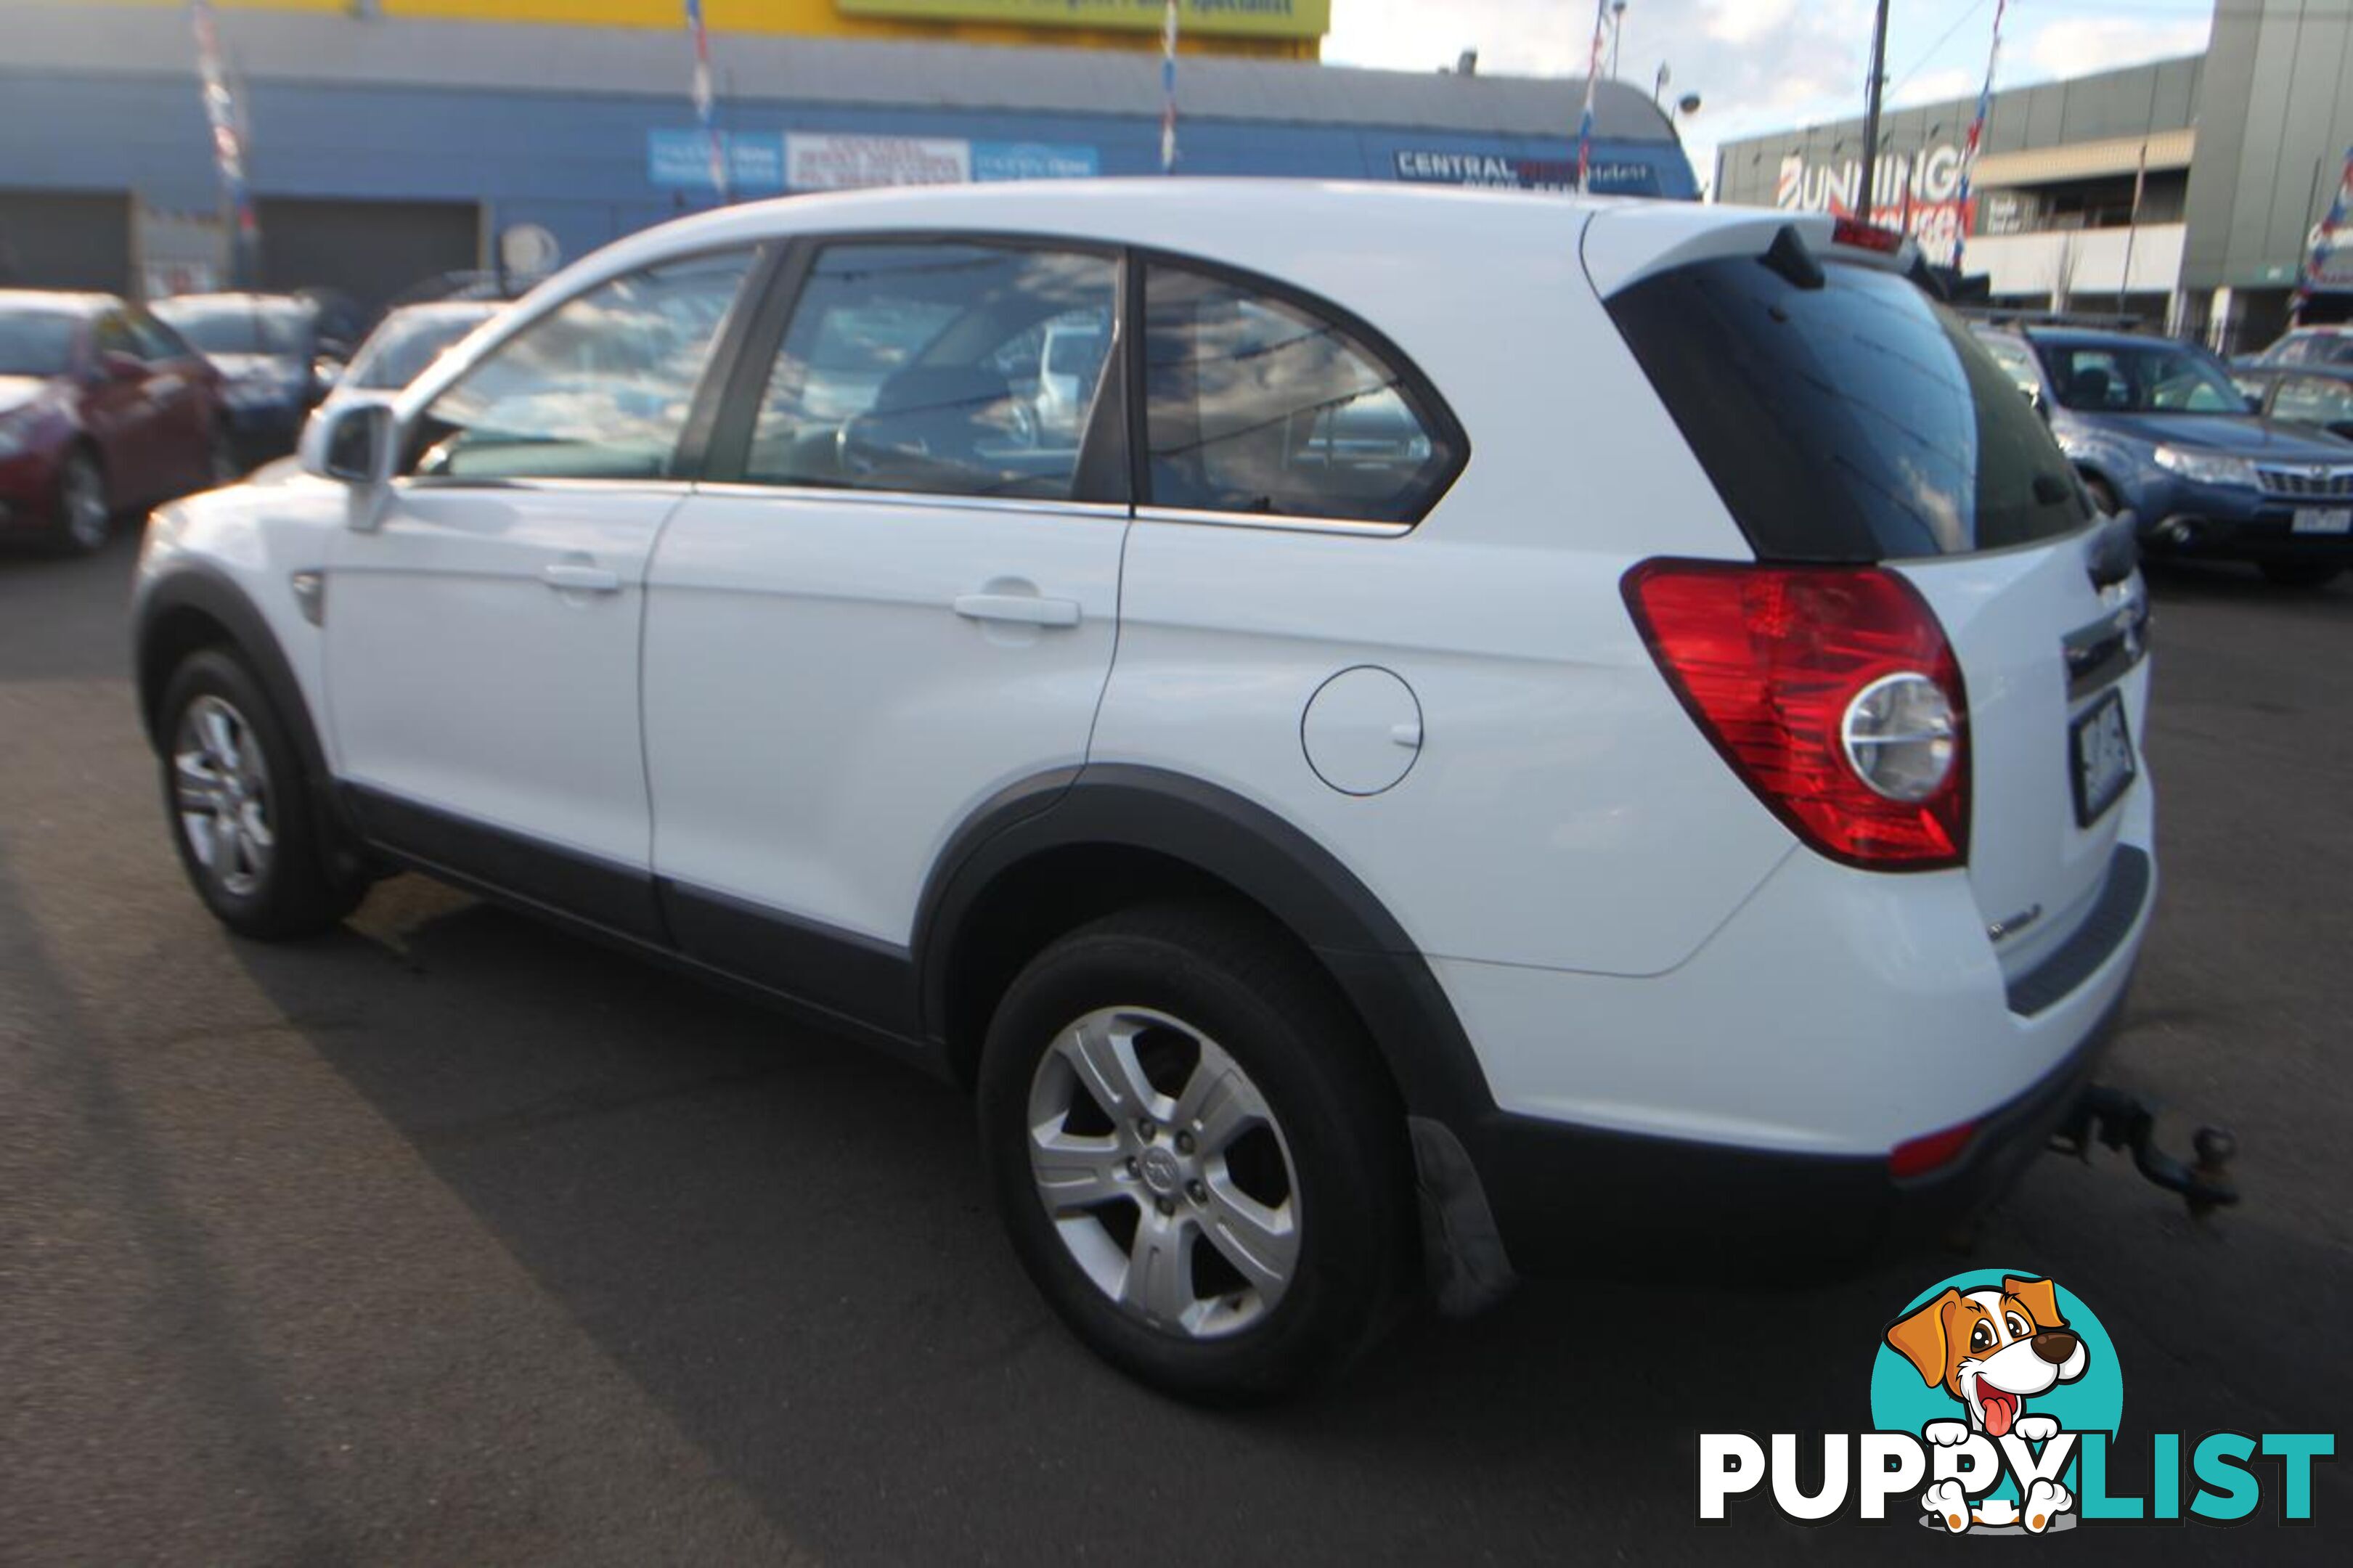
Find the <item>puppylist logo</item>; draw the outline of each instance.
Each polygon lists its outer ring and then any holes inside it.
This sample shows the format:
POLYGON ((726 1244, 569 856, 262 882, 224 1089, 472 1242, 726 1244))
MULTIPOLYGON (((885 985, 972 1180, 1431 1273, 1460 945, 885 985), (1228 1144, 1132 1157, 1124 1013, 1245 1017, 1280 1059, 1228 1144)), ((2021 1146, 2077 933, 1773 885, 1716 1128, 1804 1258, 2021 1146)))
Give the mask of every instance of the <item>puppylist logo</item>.
POLYGON ((2312 1463, 2335 1457, 2334 1434, 2213 1432, 2187 1446, 2179 1433, 2154 1434, 2137 1486, 2111 1467, 2122 1414, 2122 1375, 2109 1334, 2082 1300, 2050 1279, 2000 1270, 1954 1276, 1920 1293, 1883 1330, 1870 1383, 1873 1432, 1820 1435, 1803 1455, 1798 1434, 1702 1433, 1698 1449, 1699 1518, 1704 1524, 1730 1523, 1735 1499, 1756 1494, 1788 1520, 1815 1525, 1844 1517, 1876 1524, 1909 1519, 1937 1533, 2039 1535, 2109 1523, 2237 1523, 2256 1515, 2269 1493, 2278 1522, 2310 1524, 2312 1463), (2189 1454, 2189 1502, 2184 1510, 2184 1450, 2189 1454))

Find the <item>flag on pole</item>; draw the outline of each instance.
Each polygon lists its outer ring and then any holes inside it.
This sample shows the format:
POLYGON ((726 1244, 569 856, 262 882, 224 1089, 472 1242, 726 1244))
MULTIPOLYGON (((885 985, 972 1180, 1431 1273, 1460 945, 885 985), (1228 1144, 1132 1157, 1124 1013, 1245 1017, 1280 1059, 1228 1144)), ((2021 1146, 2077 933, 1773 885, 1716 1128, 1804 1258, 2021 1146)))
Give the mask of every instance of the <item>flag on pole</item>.
POLYGON ((1591 148, 1595 121, 1595 102, 1598 80, 1602 69, 1609 0, 1597 0, 1596 21, 1585 87, 1578 134, 1577 163, 1577 188, 1581 195, 1588 189, 1591 148))
POLYGON ((1975 113, 1967 133, 1956 193, 1956 224, 1952 264, 1955 273, 1960 272, 1971 214, 1971 180, 1989 109, 2000 45, 2001 30, 2008 0, 1997 0, 1987 69, 1975 113))
POLYGON ((1164 174, 1173 174, 1177 157, 1177 116, 1176 89, 1177 48, 1179 33, 1179 0, 1166 0, 1164 12, 1162 79, 1164 98, 1160 149, 1161 168, 1164 174))
POLYGON ((2291 321, 2301 324, 2302 313, 2321 279, 2348 216, 2348 195, 2353 195, 2353 147, 2348 147, 2334 199, 2321 223, 2291 302, 2291 321))
POLYGON ((691 98, 707 140, 712 181, 720 205, 730 201, 725 142, 715 121, 716 100, 708 34, 700 0, 684 0, 685 19, 693 45, 694 58, 691 83, 691 98))
POLYGON ((218 178, 232 223, 232 282, 246 282, 259 237, 258 225, 248 180, 240 111, 224 64, 212 0, 190 0, 190 16, 195 37, 202 97, 218 178))

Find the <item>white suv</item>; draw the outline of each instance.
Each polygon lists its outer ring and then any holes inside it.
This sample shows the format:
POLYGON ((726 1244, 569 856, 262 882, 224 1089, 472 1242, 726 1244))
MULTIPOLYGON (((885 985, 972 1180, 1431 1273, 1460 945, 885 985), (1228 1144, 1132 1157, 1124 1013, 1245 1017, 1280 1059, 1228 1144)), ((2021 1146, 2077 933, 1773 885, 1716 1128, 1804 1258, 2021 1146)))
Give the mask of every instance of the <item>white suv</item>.
POLYGON ((2123 999, 2154 895, 2140 585, 2030 405, 1870 234, 1790 214, 1386 188, 1173 181, 871 194, 733 207, 627 239, 560 275, 388 403, 340 405, 305 436, 306 479, 185 500, 153 521, 136 594, 139 684, 183 859, 202 899, 236 931, 288 937, 335 921, 385 868, 416 868, 691 971, 739 983, 976 1089, 987 1168, 1022 1262, 1080 1336, 1132 1373, 1198 1397, 1259 1395, 1347 1362, 1415 1289, 1467 1309, 1521 1272, 1751 1247, 1818 1261, 1926 1236, 2003 1185, 2074 1097, 2123 999), (1024 427, 1008 347, 1094 318, 1110 348, 1068 439, 1024 427))

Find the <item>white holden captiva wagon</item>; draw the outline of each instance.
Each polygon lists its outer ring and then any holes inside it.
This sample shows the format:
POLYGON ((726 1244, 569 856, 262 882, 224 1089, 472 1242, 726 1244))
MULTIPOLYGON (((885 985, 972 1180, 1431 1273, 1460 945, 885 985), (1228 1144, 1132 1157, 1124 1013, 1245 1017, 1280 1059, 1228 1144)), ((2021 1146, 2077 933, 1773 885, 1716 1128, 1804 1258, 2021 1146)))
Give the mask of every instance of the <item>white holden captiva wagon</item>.
POLYGON ((2029 403, 1872 233, 1788 213, 1393 188, 1170 180, 889 192, 746 205, 646 232, 585 259, 480 330, 395 400, 339 404, 305 434, 303 478, 207 493, 155 515, 136 586, 137 672, 179 851, 200 897, 237 932, 287 938, 333 923, 388 869, 420 869, 657 959, 738 983, 975 1089, 985 1161, 1015 1250, 1073 1331, 1130 1373, 1193 1397, 1259 1396, 1345 1364, 1416 1292, 1467 1310, 1521 1274, 1752 1247, 1828 1262, 1939 1230, 2001 1189, 2075 1096, 2122 1003, 2154 895, 2141 584, 2029 403))

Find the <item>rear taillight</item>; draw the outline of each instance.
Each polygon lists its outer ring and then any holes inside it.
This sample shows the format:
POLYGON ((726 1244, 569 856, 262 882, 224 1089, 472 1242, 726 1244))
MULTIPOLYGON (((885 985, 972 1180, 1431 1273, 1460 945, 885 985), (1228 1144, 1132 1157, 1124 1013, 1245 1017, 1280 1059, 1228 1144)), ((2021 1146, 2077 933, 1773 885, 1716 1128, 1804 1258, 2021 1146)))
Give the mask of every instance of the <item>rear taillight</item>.
POLYGON ((1622 589, 1634 619, 1670 684, 1711 741, 1758 798, 1813 847, 1843 863, 1876 869, 1917 870, 1958 866, 1966 861, 1968 828, 1967 699, 1958 665, 1935 614, 1903 577, 1877 568, 1779 566, 1662 559, 1644 563, 1627 574, 1622 589))
POLYGON ((1950 1163, 1968 1147, 1978 1124, 1973 1121, 1900 1143, 1891 1151, 1888 1162, 1890 1175, 1900 1181, 1928 1174, 1950 1163))

